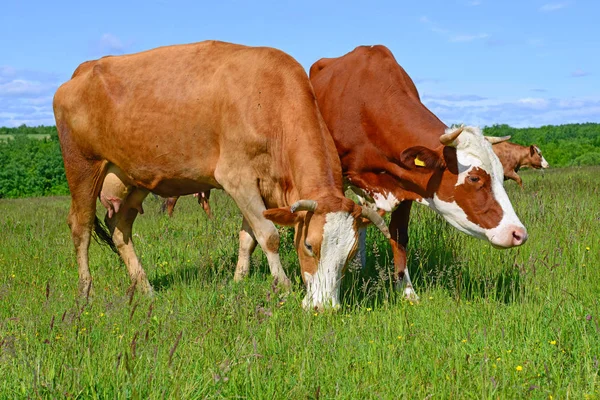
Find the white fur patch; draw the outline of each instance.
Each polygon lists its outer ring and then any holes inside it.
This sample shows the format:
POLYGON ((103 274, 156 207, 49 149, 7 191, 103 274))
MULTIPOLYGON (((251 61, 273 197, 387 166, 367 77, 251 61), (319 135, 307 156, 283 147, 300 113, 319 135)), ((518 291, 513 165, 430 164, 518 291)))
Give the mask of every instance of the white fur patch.
POLYGON ((549 168, 549 163, 547 162, 543 156, 542 155, 541 162, 542 168, 549 168))
POLYGON ((357 239, 357 235, 354 225, 354 219, 348 212, 340 212, 327 213, 323 233, 323 239, 321 247, 321 256, 316 273, 312 275, 306 272, 304 277, 307 285, 307 293, 302 303, 304 308, 323 307, 339 307, 339 296, 342 271, 348 259, 349 254, 354 246, 357 239))
POLYGON ((492 145, 483 137, 480 129, 476 127, 464 127, 463 131, 457 139, 456 149, 459 173, 456 186, 463 184, 470 170, 476 167, 481 168, 491 176, 492 192, 494 197, 502 209, 503 216, 498 226, 491 229, 485 229, 469 221, 465 212, 460 208, 456 202, 444 202, 435 195, 433 199, 425 199, 420 202, 426 204, 439 213, 453 226, 461 231, 477 238, 489 240, 492 244, 504 247, 507 243, 511 243, 512 233, 515 228, 526 230, 515 213, 503 185, 503 170, 502 165, 492 149, 492 145))
POLYGON ((391 192, 386 195, 378 193, 373 193, 373 199, 377 208, 389 212, 393 211, 400 202, 391 192))

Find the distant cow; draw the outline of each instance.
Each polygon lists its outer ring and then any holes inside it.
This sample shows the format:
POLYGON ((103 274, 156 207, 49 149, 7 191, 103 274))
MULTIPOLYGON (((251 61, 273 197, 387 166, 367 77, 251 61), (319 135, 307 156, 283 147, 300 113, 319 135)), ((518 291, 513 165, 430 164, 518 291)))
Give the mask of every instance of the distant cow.
MULTIPOLYGON (((209 202, 210 194, 210 190, 207 191, 193 194, 193 196, 197 198, 199 203, 202 207, 209 218, 212 218, 211 208, 209 202)), ((161 206, 161 210, 164 214, 166 212, 169 217, 172 217, 176 203, 177 204, 179 197, 177 196, 163 199, 161 206)))
MULTIPOLYGON (((517 173, 521 167, 531 167, 537 169, 544 169, 549 167, 548 163, 542 155, 540 148, 536 145, 524 146, 504 141, 493 145, 493 150, 500 160, 503 166, 505 180, 510 179, 515 180, 523 188, 522 180, 517 173)), ((510 136, 507 136, 502 139, 510 139, 510 136)))
POLYGON ((318 60, 310 69, 310 75, 320 109, 334 139, 341 161, 346 184, 375 208, 392 212, 390 227, 396 279, 405 283, 405 296, 416 298, 406 266, 406 250, 410 209, 413 201, 427 205, 440 214, 452 225, 461 231, 489 242, 496 247, 505 248, 522 245, 527 239, 527 231, 515 213, 502 184, 502 167, 491 146, 477 127, 448 128, 422 104, 413 81, 396 61, 389 49, 383 46, 362 46, 341 57, 318 60))
POLYGON ((79 266, 79 291, 88 296, 92 282, 88 262, 88 250, 92 227, 106 241, 112 241, 126 265, 133 285, 145 293, 152 289, 132 245, 132 225, 138 213, 142 213, 142 201, 150 191, 164 197, 177 196, 207 191, 213 188, 224 189, 234 200, 243 214, 243 219, 235 280, 248 274, 251 254, 258 242, 266 254, 272 275, 281 282, 290 284, 279 259, 279 235, 274 223, 296 227, 295 244, 308 293, 302 304, 308 307, 339 303, 339 283, 343 267, 355 249, 361 216, 367 216, 386 233, 387 227, 374 211, 358 206, 343 195, 341 166, 333 142, 320 113, 306 72, 292 57, 276 49, 244 46, 213 41, 164 47, 131 55, 108 57, 80 64, 71 79, 60 87, 54 96, 54 111, 72 202, 68 218, 79 266), (109 232, 104 231, 95 215, 97 196, 107 210, 106 221, 109 232))

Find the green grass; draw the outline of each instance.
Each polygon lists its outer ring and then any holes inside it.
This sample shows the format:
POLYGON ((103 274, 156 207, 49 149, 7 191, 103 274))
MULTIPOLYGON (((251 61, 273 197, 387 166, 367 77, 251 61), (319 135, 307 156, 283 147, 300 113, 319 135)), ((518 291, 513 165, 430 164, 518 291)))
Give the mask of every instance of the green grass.
POLYGON ((193 198, 182 198, 172 220, 159 213, 159 203, 151 197, 145 203, 146 214, 138 218, 134 227, 137 250, 156 290, 154 298, 125 295, 129 284, 124 265, 106 248, 93 243, 89 252, 96 295, 86 304, 76 299, 77 267, 66 219, 70 199, 64 197, 0 200, 0 398, 204 398, 295 399, 318 398, 364 399, 371 398, 468 398, 533 399, 600 398, 599 366, 600 362, 600 167, 523 172, 524 191, 511 181, 505 184, 515 208, 531 237, 522 248, 501 251, 456 231, 427 208, 415 204, 411 221, 409 265, 421 303, 406 302, 390 288, 391 251, 372 228, 368 236, 369 266, 362 272, 352 264, 343 281, 342 310, 317 314, 301 310, 303 293, 290 230, 282 230, 282 259, 287 273, 297 283, 288 296, 274 287, 263 252, 255 252, 251 276, 240 285, 232 282, 237 252, 237 233, 241 222, 238 210, 224 193, 216 193, 210 198, 215 218, 209 221, 193 198))

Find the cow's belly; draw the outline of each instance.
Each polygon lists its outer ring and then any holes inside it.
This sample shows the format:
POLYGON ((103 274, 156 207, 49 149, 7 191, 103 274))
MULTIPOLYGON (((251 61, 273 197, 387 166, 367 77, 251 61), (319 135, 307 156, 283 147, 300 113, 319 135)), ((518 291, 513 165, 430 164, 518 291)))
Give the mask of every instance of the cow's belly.
POLYGON ((164 197, 179 196, 196 193, 209 190, 213 188, 222 188, 215 179, 209 168, 194 167, 182 168, 172 168, 163 164, 121 167, 111 163, 108 168, 105 178, 105 182, 116 181, 122 181, 117 186, 135 187, 155 193, 164 197))

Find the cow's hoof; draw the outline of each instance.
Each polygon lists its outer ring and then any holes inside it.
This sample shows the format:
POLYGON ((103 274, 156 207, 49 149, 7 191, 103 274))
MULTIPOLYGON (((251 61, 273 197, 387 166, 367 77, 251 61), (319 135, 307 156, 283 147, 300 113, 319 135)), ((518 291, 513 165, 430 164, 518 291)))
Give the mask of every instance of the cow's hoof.
POLYGON ((412 302, 419 302, 419 297, 413 289, 412 287, 406 287, 403 292, 404 294, 405 299, 406 299, 412 302))
POLYGON ((79 297, 86 300, 90 297, 93 297, 94 293, 93 287, 92 284, 92 280, 80 280, 79 282, 78 293, 79 297))

